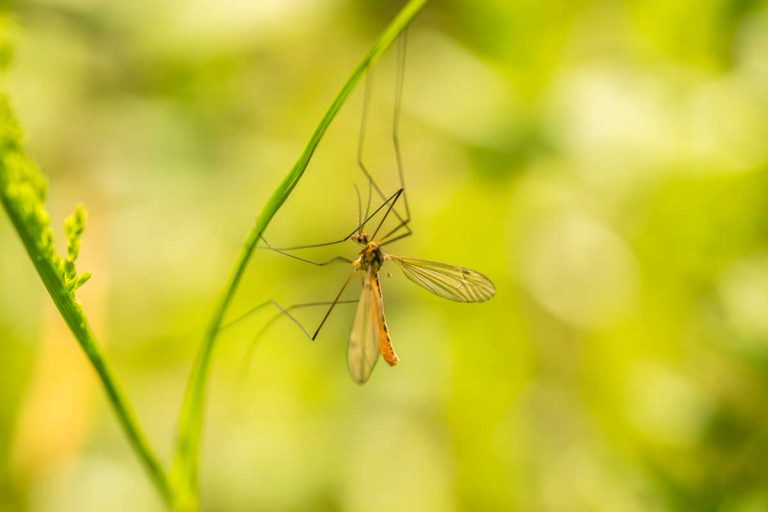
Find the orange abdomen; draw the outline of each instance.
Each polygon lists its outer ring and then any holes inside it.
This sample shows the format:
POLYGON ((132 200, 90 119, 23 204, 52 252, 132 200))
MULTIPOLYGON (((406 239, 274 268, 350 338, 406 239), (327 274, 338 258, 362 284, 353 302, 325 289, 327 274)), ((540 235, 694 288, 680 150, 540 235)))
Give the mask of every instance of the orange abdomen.
POLYGON ((374 292, 377 296, 374 302, 378 305, 377 310, 379 326, 379 346, 380 352, 385 361, 391 366, 395 366, 399 363, 399 359, 394 350, 389 333, 383 308, 383 298, 378 273, 372 278, 372 284, 374 288, 374 292))

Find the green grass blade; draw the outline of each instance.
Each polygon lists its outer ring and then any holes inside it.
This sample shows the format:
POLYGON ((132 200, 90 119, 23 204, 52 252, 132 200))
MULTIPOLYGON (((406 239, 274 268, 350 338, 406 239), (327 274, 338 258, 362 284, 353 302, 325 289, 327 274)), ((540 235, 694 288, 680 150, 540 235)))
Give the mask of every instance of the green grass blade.
POLYGON ((196 492, 206 383, 212 355, 220 325, 238 286, 244 271, 263 232, 303 175, 319 143, 338 112, 367 70, 388 48, 405 29, 423 7, 427 0, 411 0, 387 27, 352 73, 320 121, 294 165, 275 190, 260 213, 239 254, 225 292, 212 317, 190 377, 180 418, 177 450, 175 456, 172 475, 174 485, 178 486, 185 502, 181 508, 196 508, 196 492))
POLYGON ((51 298, 99 377, 108 399, 132 447, 139 457, 146 471, 166 502, 170 504, 173 500, 168 479, 142 431, 128 401, 111 372, 87 320, 86 316, 74 293, 89 277, 88 273, 76 274, 75 262, 79 251, 80 237, 85 226, 85 211, 81 206, 65 223, 67 238, 67 254, 63 258, 55 252, 53 244, 53 233, 45 206, 46 181, 44 176, 31 160, 24 154, 21 143, 21 130, 11 112, 6 96, 0 92, 0 202, 11 221, 51 298))

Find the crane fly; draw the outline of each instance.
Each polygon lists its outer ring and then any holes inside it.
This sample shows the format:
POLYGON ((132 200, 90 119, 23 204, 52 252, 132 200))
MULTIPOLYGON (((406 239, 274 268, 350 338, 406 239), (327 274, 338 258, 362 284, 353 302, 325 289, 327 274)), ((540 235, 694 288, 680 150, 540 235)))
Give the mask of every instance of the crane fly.
POLYGON ((347 358, 350 375, 357 382, 361 384, 367 381, 378 359, 379 353, 390 366, 399 364, 399 359, 393 347, 384 312, 383 297, 379 272, 385 262, 392 261, 399 266, 407 278, 438 296, 460 302, 483 302, 493 297, 496 289, 490 279, 480 273, 470 269, 453 265, 426 260, 391 255, 381 250, 386 241, 377 241, 361 231, 351 238, 363 246, 358 254, 358 258, 351 263, 355 266, 354 272, 362 275, 363 287, 358 304, 349 341, 347 358))
POLYGON ((384 264, 391 261, 399 267, 408 279, 436 295, 453 301, 469 303, 484 302, 495 296, 495 288, 491 280, 479 272, 463 267, 421 259, 398 256, 384 252, 383 247, 412 235, 410 210, 404 184, 404 175, 398 134, 403 84, 406 39, 403 34, 398 40, 397 73, 392 135, 400 187, 395 193, 387 198, 363 162, 363 151, 367 121, 371 79, 367 75, 357 154, 357 163, 368 183, 368 197, 364 216, 360 193, 356 186, 358 202, 358 226, 344 238, 329 242, 281 248, 274 247, 262 237, 266 248, 286 256, 318 266, 341 262, 351 264, 354 268, 332 301, 307 303, 284 307, 272 299, 261 304, 227 325, 234 323, 263 307, 272 304, 281 312, 263 327, 262 332, 281 316, 288 316, 311 340, 315 340, 336 305, 358 303, 348 344, 347 359, 349 372, 354 381, 362 385, 367 381, 380 355, 392 367, 400 362, 393 347, 384 312, 383 297, 379 274, 384 264), (326 261, 317 262, 297 255, 292 251, 337 245, 351 240, 362 246, 354 260, 338 256, 326 261), (295 309, 316 306, 330 306, 313 334, 290 312, 295 309), (359 300, 342 300, 342 295, 356 275, 360 276, 362 287, 359 300), (384 214, 370 237, 365 231, 365 225, 383 210, 384 214), (395 227, 378 238, 378 234, 390 214, 398 220, 395 227), (371 199, 374 191, 383 202, 370 214, 371 199), (405 208, 402 212, 395 207, 400 199, 405 208))
POLYGON ((404 227, 402 223, 381 238, 376 237, 388 216, 394 212, 393 208, 404 192, 401 188, 370 215, 348 236, 334 243, 350 240, 362 246, 355 260, 339 257, 323 262, 314 262, 297 256, 286 251, 326 245, 331 243, 287 248, 274 248, 264 240, 268 248, 290 257, 321 266, 341 261, 351 264, 354 268, 333 301, 295 305, 285 309, 275 302, 271 301, 281 312, 278 316, 287 315, 314 341, 337 303, 358 303, 348 344, 347 359, 349 373, 355 382, 362 384, 367 381, 380 355, 391 366, 397 366, 399 359, 393 347, 384 311, 380 272, 385 263, 391 261, 397 265, 408 279, 436 295, 453 301, 471 303, 487 301, 495 295, 495 287, 489 278, 474 270, 459 266, 427 260, 393 255, 384 251, 383 247, 402 238, 404 234, 396 235, 404 227), (331 305, 313 335, 290 313, 291 309, 320 305, 331 305), (362 285, 359 301, 341 301, 341 297, 355 276, 360 275, 362 285), (364 232, 365 224, 386 207, 385 213, 371 237, 364 232))

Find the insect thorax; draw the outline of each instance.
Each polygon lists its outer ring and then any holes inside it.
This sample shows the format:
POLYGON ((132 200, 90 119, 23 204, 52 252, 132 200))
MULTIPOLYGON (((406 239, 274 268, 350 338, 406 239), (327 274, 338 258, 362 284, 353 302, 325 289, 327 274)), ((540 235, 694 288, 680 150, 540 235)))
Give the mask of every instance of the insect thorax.
POLYGON ((384 260, 381 250, 375 242, 369 242, 360 252, 360 269, 366 272, 369 268, 373 268, 374 272, 378 272, 384 260))

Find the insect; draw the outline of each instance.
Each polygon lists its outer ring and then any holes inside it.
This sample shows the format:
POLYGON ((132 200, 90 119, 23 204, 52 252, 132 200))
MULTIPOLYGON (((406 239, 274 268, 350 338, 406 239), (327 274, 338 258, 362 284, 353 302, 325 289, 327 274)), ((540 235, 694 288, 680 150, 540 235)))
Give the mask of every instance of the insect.
POLYGON ((355 276, 360 275, 362 283, 362 290, 358 301, 344 301, 344 303, 358 302, 348 346, 347 356, 348 370, 354 381, 361 384, 367 382, 380 354, 391 367, 400 362, 393 347, 385 316, 380 274, 383 265, 390 261, 398 265, 407 278, 436 295, 453 301, 470 303, 487 301, 495 295, 495 286, 489 278, 478 272, 467 268, 433 261, 397 256, 384 252, 383 247, 403 237, 394 235, 403 228, 399 227, 380 238, 376 238, 378 233, 396 203, 405 191, 401 188, 365 220, 369 220, 385 206, 386 212, 371 237, 363 231, 366 222, 361 223, 355 231, 342 240, 351 240, 363 246, 354 260, 337 257, 325 262, 313 262, 296 256, 286 251, 309 248, 305 246, 280 249, 268 246, 271 250, 321 266, 340 261, 350 263, 354 268, 333 301, 326 303, 299 304, 286 309, 274 303, 281 310, 281 314, 288 315, 311 339, 315 339, 336 305, 342 303, 340 298, 355 276), (312 335, 289 313, 292 308, 330 304, 328 311, 312 335))
POLYGON ((363 275, 363 288, 358 303, 348 347, 347 363, 350 374, 355 381, 362 384, 367 381, 377 361, 379 353, 390 366, 398 365, 399 361, 392 344, 384 312, 383 298, 379 273, 384 262, 389 261, 396 263, 410 280, 439 296, 459 302, 483 302, 493 297, 496 289, 490 279, 476 271, 466 268, 433 261, 396 256, 383 252, 382 247, 387 240, 375 240, 376 232, 371 238, 361 231, 352 239, 363 246, 357 259, 352 262, 356 271, 363 275))
POLYGON ((346 236, 338 240, 310 245, 276 248, 262 238, 265 248, 295 259, 319 266, 342 262, 351 264, 353 268, 341 289, 332 301, 298 304, 285 308, 273 300, 259 305, 245 315, 271 303, 281 311, 261 332, 280 316, 288 316, 312 341, 316 338, 337 304, 358 303, 348 344, 347 359, 349 373, 355 382, 362 384, 368 380, 380 356, 391 366, 398 365, 399 359, 393 347, 384 311, 380 272, 384 263, 391 262, 398 265, 407 278, 436 295, 453 301, 470 303, 487 301, 495 295, 495 287, 491 280, 479 272, 463 267, 425 260, 392 255, 382 250, 385 246, 411 235, 411 217, 404 184, 404 175, 398 135, 405 51, 405 38, 398 41, 398 66, 392 136, 401 188, 387 198, 362 161, 371 80, 367 78, 357 158, 357 163, 368 182, 368 196, 365 215, 362 215, 362 201, 358 190, 358 226, 346 236), (340 244, 351 240, 362 246, 355 260, 337 256, 327 261, 317 262, 296 255, 294 251, 340 244), (294 309, 324 305, 329 307, 313 334, 290 312, 294 309), (341 300, 342 295, 356 275, 360 276, 362 289, 359 300, 341 300), (398 220, 396 226, 381 236, 378 234, 391 214, 398 220), (383 215, 370 236, 365 232, 365 226, 379 214, 383 215), (384 201, 369 215, 373 191, 384 201), (398 210, 396 206, 400 200, 404 210, 398 210))

